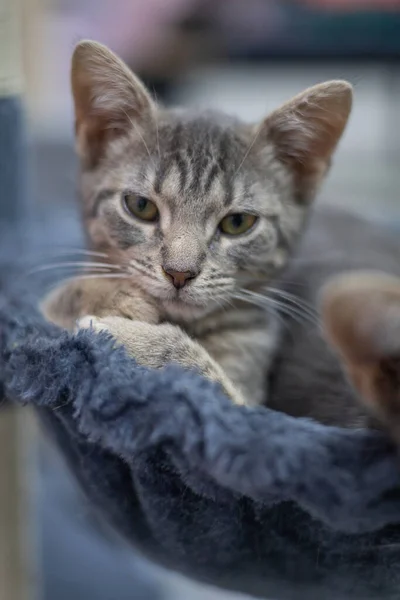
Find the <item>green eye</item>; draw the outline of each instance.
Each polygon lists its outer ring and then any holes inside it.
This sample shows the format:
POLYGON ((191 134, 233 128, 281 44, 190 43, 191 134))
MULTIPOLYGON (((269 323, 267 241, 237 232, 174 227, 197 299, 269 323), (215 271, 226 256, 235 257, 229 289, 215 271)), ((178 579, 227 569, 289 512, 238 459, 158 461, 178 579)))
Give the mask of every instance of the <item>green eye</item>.
POLYGON ((142 196, 131 193, 127 193, 123 195, 123 201, 124 207, 127 212, 139 219, 145 221, 152 222, 156 221, 159 215, 158 210, 156 206, 153 202, 146 198, 142 196))
POLYGON ((242 234, 250 230, 257 220, 257 217, 253 215, 245 213, 238 213, 229 215, 222 220, 219 226, 221 231, 225 234, 233 236, 242 234))

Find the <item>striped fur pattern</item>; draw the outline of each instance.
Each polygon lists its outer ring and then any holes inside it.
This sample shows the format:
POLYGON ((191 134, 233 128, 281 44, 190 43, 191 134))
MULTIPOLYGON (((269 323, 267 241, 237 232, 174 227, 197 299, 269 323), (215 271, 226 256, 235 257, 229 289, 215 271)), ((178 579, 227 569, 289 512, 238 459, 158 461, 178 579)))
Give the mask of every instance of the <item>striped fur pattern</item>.
MULTIPOLYGON (((143 328, 146 311, 119 310, 115 302, 103 302, 101 311, 91 309, 90 297, 99 297, 93 290, 80 294, 83 303, 69 312, 75 318, 88 313, 92 316, 84 324, 108 329, 124 343, 139 362, 159 367, 170 361, 197 368, 207 376, 220 382, 231 397, 239 403, 264 401, 265 378, 278 336, 279 325, 263 305, 244 302, 242 291, 263 294, 270 283, 286 265, 306 222, 310 206, 329 165, 331 156, 346 124, 351 105, 351 88, 346 82, 330 82, 311 88, 270 115, 262 123, 246 124, 224 114, 181 109, 167 110, 155 103, 143 86, 124 64, 107 49, 93 42, 82 42, 75 51, 72 68, 72 83, 75 105, 77 145, 82 167, 81 184, 83 215, 91 249, 103 253, 129 277, 129 282, 111 281, 100 285, 133 287, 158 306, 158 317, 143 328), (160 218, 155 222, 144 222, 126 213, 122 199, 128 193, 150 199, 157 207, 160 218), (230 236, 222 234, 219 224, 225 216, 238 213, 248 213, 256 217, 256 224, 244 235, 230 236), (177 272, 195 272, 197 276, 178 291, 165 276, 165 265, 177 272), (99 321, 94 317, 111 317, 111 322, 99 321)), ((68 312, 68 289, 63 288, 63 316, 68 312)), ((60 307, 60 294, 55 294, 49 304, 60 307)), ((50 310, 54 321, 61 316, 50 310)))

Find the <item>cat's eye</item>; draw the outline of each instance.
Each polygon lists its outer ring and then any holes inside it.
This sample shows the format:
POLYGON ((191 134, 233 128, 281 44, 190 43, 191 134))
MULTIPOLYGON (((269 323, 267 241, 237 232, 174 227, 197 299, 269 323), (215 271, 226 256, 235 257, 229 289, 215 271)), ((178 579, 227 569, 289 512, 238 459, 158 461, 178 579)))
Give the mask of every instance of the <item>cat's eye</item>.
POLYGON ((233 236, 243 234, 249 231, 254 225, 258 218, 254 215, 246 213, 236 213, 227 216, 221 221, 219 227, 222 233, 233 236))
POLYGON ((137 218, 144 221, 153 222, 157 220, 159 215, 158 209, 154 202, 142 196, 131 193, 125 193, 123 196, 123 204, 126 211, 137 218))

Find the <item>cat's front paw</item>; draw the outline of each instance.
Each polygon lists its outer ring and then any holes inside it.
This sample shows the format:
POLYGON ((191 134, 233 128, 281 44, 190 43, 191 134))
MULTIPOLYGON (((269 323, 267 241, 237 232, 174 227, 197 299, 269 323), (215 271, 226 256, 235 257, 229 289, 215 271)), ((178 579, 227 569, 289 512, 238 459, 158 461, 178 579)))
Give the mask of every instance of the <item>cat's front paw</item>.
POLYGON ((187 367, 197 367, 196 358, 193 352, 191 341, 180 328, 169 324, 153 325, 139 321, 134 321, 121 317, 110 316, 101 318, 93 316, 87 316, 78 321, 78 329, 92 329, 97 332, 106 331, 112 335, 117 341, 125 347, 130 355, 140 364, 159 369, 169 363, 174 362, 187 367))
POLYGON ((155 325, 113 316, 100 318, 93 316, 87 316, 78 321, 77 329, 92 329, 97 332, 107 331, 121 344, 125 347, 128 352, 139 364, 154 368, 160 368, 172 363, 178 364, 185 368, 196 370, 208 379, 219 382, 227 395, 236 403, 243 405, 244 401, 222 369, 201 345, 190 338, 183 330, 176 326, 168 323, 155 325))

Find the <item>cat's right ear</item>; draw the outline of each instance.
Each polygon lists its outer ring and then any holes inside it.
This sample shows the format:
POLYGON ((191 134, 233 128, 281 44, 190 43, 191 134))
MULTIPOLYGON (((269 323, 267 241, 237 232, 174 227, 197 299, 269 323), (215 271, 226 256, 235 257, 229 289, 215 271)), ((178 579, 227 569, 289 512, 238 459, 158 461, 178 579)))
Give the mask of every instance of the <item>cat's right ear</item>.
POLYGON ((292 174, 297 198, 302 203, 307 204, 312 200, 330 165, 332 155, 342 135, 348 120, 352 105, 352 87, 347 81, 335 80, 313 86, 284 104, 267 117, 258 129, 257 136, 259 142, 267 140, 272 145, 274 153, 277 159, 288 167, 292 174))
POLYGON ((72 57, 71 76, 71 82, 75 113, 75 126, 78 154, 86 166, 91 167, 95 166, 103 154, 105 146, 109 141, 135 128, 140 129, 151 118, 155 108, 154 103, 146 89, 140 81, 120 59, 106 47, 96 42, 90 41, 82 41, 76 47, 72 57))

